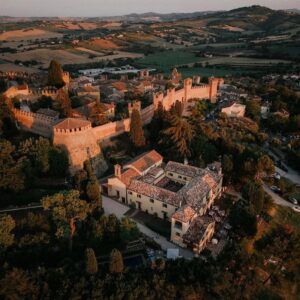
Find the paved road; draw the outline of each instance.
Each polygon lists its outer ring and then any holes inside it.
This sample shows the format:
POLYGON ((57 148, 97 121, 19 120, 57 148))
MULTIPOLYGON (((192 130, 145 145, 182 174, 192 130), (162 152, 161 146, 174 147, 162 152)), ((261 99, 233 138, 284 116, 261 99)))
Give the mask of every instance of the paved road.
MULTIPOLYGON (((166 250, 170 248, 175 249, 179 249, 180 255, 185 258, 188 259, 193 258, 194 256, 193 252, 187 249, 184 249, 170 242, 164 237, 158 234, 151 230, 147 227, 135 221, 137 224, 137 226, 142 233, 151 238, 161 246, 163 250, 166 250)), ((102 196, 103 205, 105 213, 105 214, 109 215, 110 214, 115 214, 118 218, 122 218, 124 215, 129 209, 129 208, 121 203, 120 203, 105 196, 102 196)))
POLYGON ((281 206, 289 207, 291 208, 295 206, 291 203, 285 200, 277 194, 272 191, 266 184, 263 184, 263 187, 266 193, 268 193, 273 199, 275 203, 281 206))
POLYGON ((42 205, 34 205, 36 206, 31 206, 21 207, 6 209, 0 210, 0 213, 5 213, 14 212, 27 210, 40 209, 42 208, 42 205))
POLYGON ((277 173, 278 172, 281 176, 285 177, 290 180, 296 184, 300 184, 300 177, 298 173, 294 170, 289 167, 287 167, 288 171, 289 172, 286 172, 281 169, 277 167, 276 168, 275 167, 277 173))

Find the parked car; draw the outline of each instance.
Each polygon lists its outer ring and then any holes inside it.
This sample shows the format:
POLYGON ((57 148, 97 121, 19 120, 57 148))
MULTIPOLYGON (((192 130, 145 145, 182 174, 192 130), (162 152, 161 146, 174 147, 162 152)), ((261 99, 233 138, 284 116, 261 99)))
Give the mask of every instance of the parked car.
POLYGON ((276 186, 271 186, 270 188, 273 192, 278 193, 282 192, 281 191, 280 188, 279 188, 276 186))
POLYGON ((296 212, 300 213, 300 206, 294 206, 292 209, 296 212))
POLYGON ((294 205, 298 205, 298 203, 297 199, 293 198, 289 200, 291 201, 290 202, 294 204, 294 205))

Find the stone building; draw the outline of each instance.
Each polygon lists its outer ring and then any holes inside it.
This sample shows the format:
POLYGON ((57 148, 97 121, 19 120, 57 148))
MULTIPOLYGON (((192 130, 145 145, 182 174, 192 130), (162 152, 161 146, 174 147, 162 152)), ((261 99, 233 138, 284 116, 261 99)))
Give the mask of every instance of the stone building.
POLYGON ((140 210, 171 222, 171 241, 183 247, 188 247, 192 248, 194 252, 199 254, 205 247, 208 241, 212 238, 215 228, 215 220, 207 214, 216 199, 220 197, 222 192, 222 173, 220 163, 216 163, 203 169, 171 161, 163 165, 163 158, 156 151, 152 150, 124 167, 123 172, 120 165, 115 165, 115 176, 108 179, 108 195, 129 205, 133 205, 140 210))

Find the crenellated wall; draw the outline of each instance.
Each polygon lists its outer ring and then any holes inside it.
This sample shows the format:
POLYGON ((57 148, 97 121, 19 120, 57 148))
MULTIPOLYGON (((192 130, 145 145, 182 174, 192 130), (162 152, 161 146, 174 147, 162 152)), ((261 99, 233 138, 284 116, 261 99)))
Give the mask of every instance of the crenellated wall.
POLYGON ((50 117, 40 114, 24 111, 16 109, 13 109, 13 111, 15 118, 23 129, 31 132, 49 138, 53 137, 52 136, 52 132, 54 124, 58 121, 54 118, 50 117))
MULTIPOLYGON (((15 117, 23 129, 49 138, 53 137, 53 144, 61 147, 68 153, 70 162, 70 167, 72 171, 82 168, 84 161, 88 159, 99 158, 101 151, 99 144, 102 140, 119 135, 130 130, 130 118, 125 119, 120 121, 112 122, 92 128, 90 122, 76 119, 69 119, 75 124, 85 122, 83 126, 69 128, 59 125, 66 120, 61 120, 59 124, 56 119, 44 115, 13 109, 15 117)), ((142 120, 144 125, 151 122, 154 112, 157 107, 160 101, 166 110, 170 109, 173 104, 178 100, 184 102, 194 98, 215 100, 219 85, 223 83, 221 78, 210 78, 209 83, 195 86, 192 85, 192 79, 187 78, 184 82, 184 86, 181 90, 170 89, 164 93, 158 93, 153 95, 153 103, 145 108, 140 110, 142 120)), ((57 90, 45 89, 40 93, 53 93, 57 93, 57 90)), ((135 105, 140 108, 140 103, 129 105, 129 110, 132 110, 135 105)))
POLYGON ((164 94, 163 92, 157 93, 153 95, 153 101, 155 109, 157 108, 159 102, 161 102, 166 110, 169 110, 171 107, 177 100, 181 102, 185 102, 191 99, 210 99, 210 101, 215 102, 217 95, 219 85, 224 83, 224 80, 220 78, 209 78, 209 84, 202 84, 193 86, 193 81, 190 77, 184 80, 184 87, 178 91, 174 88, 167 90, 164 94))

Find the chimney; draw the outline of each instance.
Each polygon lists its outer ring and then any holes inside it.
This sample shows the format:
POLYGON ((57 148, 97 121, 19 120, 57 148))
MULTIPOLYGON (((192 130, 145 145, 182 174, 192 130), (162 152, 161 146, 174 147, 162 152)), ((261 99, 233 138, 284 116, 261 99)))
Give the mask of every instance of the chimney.
POLYGON ((119 178, 121 177, 121 166, 118 164, 117 163, 114 167, 115 172, 115 176, 119 178))

